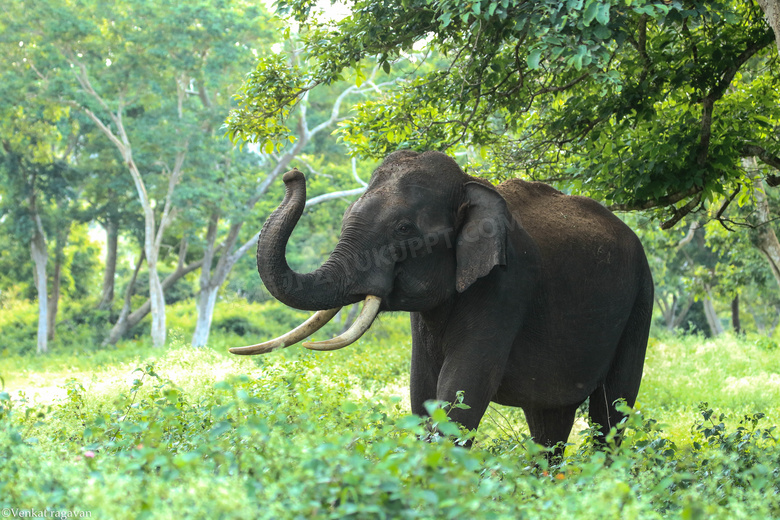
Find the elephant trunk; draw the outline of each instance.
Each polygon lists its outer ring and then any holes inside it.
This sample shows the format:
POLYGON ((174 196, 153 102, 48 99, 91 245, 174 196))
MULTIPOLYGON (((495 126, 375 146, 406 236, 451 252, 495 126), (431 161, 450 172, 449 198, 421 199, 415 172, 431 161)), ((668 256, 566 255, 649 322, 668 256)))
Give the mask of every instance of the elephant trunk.
POLYGON ((341 244, 336 249, 328 260, 319 268, 312 272, 304 274, 293 271, 288 265, 285 254, 287 242, 304 209, 306 198, 305 176, 295 168, 282 176, 286 187, 285 199, 270 216, 262 228, 257 248, 257 266, 259 274, 267 290, 276 298, 288 306, 302 310, 322 310, 335 308, 360 301, 362 297, 348 296, 344 288, 349 277, 346 272, 345 262, 339 261, 341 244))

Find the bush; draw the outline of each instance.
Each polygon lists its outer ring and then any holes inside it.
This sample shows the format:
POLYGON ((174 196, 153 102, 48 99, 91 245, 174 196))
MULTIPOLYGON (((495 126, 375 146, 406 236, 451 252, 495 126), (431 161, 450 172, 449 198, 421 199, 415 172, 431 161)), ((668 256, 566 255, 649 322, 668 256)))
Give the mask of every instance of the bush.
POLYGON ((139 518, 168 518, 186 511, 192 517, 258 518, 658 518, 669 516, 688 518, 768 518, 780 516, 780 502, 768 498, 780 495, 779 452, 772 428, 759 427, 764 418, 754 415, 734 431, 713 419, 718 415, 703 404, 692 425, 692 445, 685 447, 666 436, 658 423, 627 407, 623 444, 598 452, 587 440, 560 464, 549 465, 544 450, 525 439, 518 442, 499 438, 488 451, 477 444, 471 451, 458 446, 457 438, 465 433, 449 420, 443 403, 430 403, 431 422, 450 437, 435 436, 429 443, 425 420, 401 412, 397 400, 381 396, 354 402, 350 397, 352 387, 335 383, 321 376, 317 354, 266 364, 258 375, 240 375, 206 385, 203 377, 190 389, 165 375, 177 376, 177 368, 221 363, 218 354, 184 348, 134 370, 135 381, 103 396, 91 394, 76 380, 66 384, 67 399, 47 410, 0 394, 0 452, 9 463, 0 466, 0 507, 91 510, 93 517, 123 517, 130 511, 139 518))
MULTIPOLYGON (((169 306, 170 347, 154 350, 143 340, 121 342, 116 350, 56 351, 49 355, 5 357, 1 366, 0 400, 0 507, 91 511, 93 518, 170 518, 176 516, 235 518, 653 518, 780 518, 780 448, 777 444, 779 358, 752 338, 655 338, 650 342, 645 375, 636 409, 624 408, 623 444, 595 450, 592 429, 575 428, 563 462, 549 464, 544 449, 530 441, 519 410, 491 407, 469 451, 458 445, 467 434, 450 421, 443 403, 429 403, 430 422, 408 414, 409 335, 406 314, 383 316, 363 339, 345 350, 319 353, 296 347, 254 358, 230 356, 223 349, 239 336, 216 327, 211 348, 196 349, 186 346, 186 331, 192 329, 193 303, 169 306), (42 397, 36 398, 34 382, 43 380, 49 386, 42 397), (433 425, 446 436, 429 434, 433 425), (494 414, 508 420, 493 425, 494 414)), ((218 305, 214 323, 248 323, 263 339, 284 332, 308 316, 275 303, 218 305)), ((332 323, 322 336, 336 333, 342 324, 332 323)))
MULTIPOLYGON (((63 349, 75 352, 99 349, 103 338, 107 335, 109 324, 109 311, 96 309, 96 302, 92 300, 69 301, 63 298, 59 305, 54 341, 49 342, 50 351, 63 349)), ((37 350, 37 338, 38 308, 35 302, 18 301, 0 311, 0 336, 4 340, 0 350, 3 355, 20 355, 35 354, 37 350)))
POLYGON ((248 334, 252 336, 260 336, 261 330, 252 323, 246 316, 227 316, 223 317, 217 321, 213 322, 214 329, 229 333, 231 333, 242 337, 248 334))

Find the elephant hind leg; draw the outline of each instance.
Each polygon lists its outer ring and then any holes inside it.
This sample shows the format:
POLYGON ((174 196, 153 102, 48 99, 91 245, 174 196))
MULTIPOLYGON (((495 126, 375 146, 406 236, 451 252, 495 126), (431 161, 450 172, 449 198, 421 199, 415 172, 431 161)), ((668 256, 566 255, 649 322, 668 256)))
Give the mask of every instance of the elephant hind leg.
POLYGON ((619 342, 615 357, 603 384, 597 387, 590 396, 589 405, 590 420, 600 425, 600 441, 604 439, 612 427, 617 425, 625 416, 615 408, 615 401, 622 399, 630 406, 634 406, 639 390, 642 374, 652 312, 652 285, 637 300, 619 342))
POLYGON ((560 408, 546 409, 525 409, 524 411, 531 435, 534 441, 545 446, 554 448, 551 458, 559 458, 563 456, 564 449, 564 445, 567 441, 574 422, 577 406, 569 406, 560 408))

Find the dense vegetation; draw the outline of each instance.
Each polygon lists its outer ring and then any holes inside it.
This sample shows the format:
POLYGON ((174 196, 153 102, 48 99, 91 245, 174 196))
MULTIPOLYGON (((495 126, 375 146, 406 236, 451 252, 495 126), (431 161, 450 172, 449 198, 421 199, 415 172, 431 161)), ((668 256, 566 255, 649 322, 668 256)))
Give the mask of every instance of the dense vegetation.
MULTIPOLYGON (((45 359, 11 355, 2 366, 7 389, 0 394, 0 507, 91 511, 93 518, 168 518, 175 516, 237 518, 497 518, 777 518, 780 514, 780 450, 777 437, 780 362, 776 344, 754 337, 738 339, 726 335, 710 342, 699 336, 653 338, 639 401, 626 426, 626 442, 601 453, 592 449, 586 424, 578 419, 564 463, 549 467, 539 447, 529 442, 520 411, 494 406, 485 418, 470 452, 445 437, 421 442, 426 433, 420 418, 409 415, 407 391, 410 348, 405 315, 385 317, 359 345, 332 354, 290 349, 263 358, 235 358, 224 350, 249 338, 219 332, 213 347, 195 350, 179 338, 166 350, 151 349, 149 342, 121 344, 118 350, 54 354, 45 359)), ((285 312, 275 304, 253 304, 238 308, 250 328, 275 333, 284 328, 285 312)), ((462 435, 439 405, 431 403, 432 420, 444 432, 462 435)), ((173 314, 185 316, 192 307, 173 305, 173 314)), ((171 336, 184 338, 175 328, 171 336)))

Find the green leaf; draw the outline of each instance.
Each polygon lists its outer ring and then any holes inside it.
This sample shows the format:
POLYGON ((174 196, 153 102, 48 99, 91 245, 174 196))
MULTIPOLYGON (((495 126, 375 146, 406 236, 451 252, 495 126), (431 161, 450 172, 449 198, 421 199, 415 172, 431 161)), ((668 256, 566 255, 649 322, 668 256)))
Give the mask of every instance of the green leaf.
POLYGON ((455 437, 460 434, 460 430, 457 424, 452 422, 441 422, 437 424, 438 430, 444 435, 455 437))
POLYGON ((599 6, 597 11, 596 18, 598 22, 605 26, 609 23, 610 17, 610 3, 604 3, 599 6))
POLYGON ((599 7, 599 3, 595 0, 591 0, 586 7, 583 16, 583 24, 588 27, 596 17, 598 13, 599 7))
POLYGON ((436 408, 431 415, 431 419, 436 423, 444 423, 449 420, 446 413, 444 409, 440 408, 436 408))
POLYGON ((527 58, 527 64, 529 69, 534 70, 538 69, 541 56, 542 52, 540 49, 533 49, 529 54, 527 58))
POLYGON ((594 35, 598 38, 602 40, 608 40, 612 36, 612 32, 609 28, 604 25, 598 25, 594 30, 594 35))
POLYGON ((437 467, 442 459, 442 453, 439 451, 431 451, 425 458, 426 464, 431 467, 437 467))

